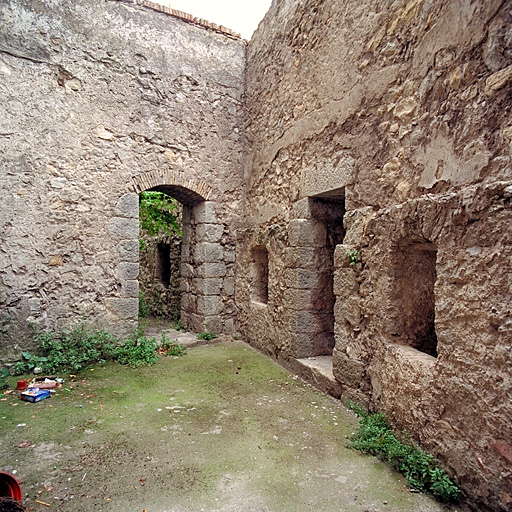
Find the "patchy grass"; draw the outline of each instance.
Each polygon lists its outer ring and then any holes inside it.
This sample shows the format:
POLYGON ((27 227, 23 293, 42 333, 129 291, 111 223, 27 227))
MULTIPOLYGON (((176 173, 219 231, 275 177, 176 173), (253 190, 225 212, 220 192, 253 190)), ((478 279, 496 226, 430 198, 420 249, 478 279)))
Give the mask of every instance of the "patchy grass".
MULTIPOLYGON (((2 470, 15 473, 21 482, 26 504, 32 512, 57 510, 61 512, 135 511, 170 512, 278 510, 284 512, 313 509, 338 512, 342 503, 344 512, 382 509, 382 502, 387 501, 394 512, 438 512, 445 509, 422 495, 408 493, 403 479, 375 459, 362 456, 344 446, 346 438, 354 428, 355 418, 339 403, 313 389, 240 341, 198 347, 188 350, 186 358, 162 357, 154 366, 133 368, 109 362, 83 371, 74 378, 64 375, 64 387, 47 400, 34 404, 22 402, 16 394, 6 395, 0 402, 0 449, 2 453, 2 470), (36 499, 52 504, 50 508, 35 503, 36 499)), ((14 386, 17 378, 10 377, 10 384, 14 386)))

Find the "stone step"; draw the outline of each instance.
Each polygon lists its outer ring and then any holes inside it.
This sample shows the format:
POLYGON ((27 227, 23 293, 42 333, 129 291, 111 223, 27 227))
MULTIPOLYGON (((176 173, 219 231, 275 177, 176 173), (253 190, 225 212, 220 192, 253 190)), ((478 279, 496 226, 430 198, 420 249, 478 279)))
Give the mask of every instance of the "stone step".
POLYGON ((341 385, 335 380, 332 369, 332 356, 318 356, 314 357, 297 359, 292 364, 290 369, 298 375, 304 380, 322 391, 336 398, 340 398, 341 394, 341 385))

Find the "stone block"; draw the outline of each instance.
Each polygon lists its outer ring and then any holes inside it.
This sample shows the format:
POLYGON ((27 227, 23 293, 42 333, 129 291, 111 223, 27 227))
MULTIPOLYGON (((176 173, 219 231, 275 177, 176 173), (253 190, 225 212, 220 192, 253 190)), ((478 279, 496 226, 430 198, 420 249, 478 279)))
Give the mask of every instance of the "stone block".
POLYGON ((336 347, 333 351, 333 373, 337 381, 346 386, 353 388, 358 388, 364 375, 365 369, 365 364, 360 361, 351 358, 345 353, 336 347))
POLYGON ((219 296, 197 296, 197 311, 199 315, 209 316, 218 315, 222 312, 223 304, 219 296))
POLYGON ((311 198, 304 198, 296 201, 292 204, 291 215, 293 219, 311 219, 312 217, 311 198))
POLYGON ((191 294, 187 292, 183 292, 181 298, 181 307, 182 311, 189 311, 191 307, 191 302, 190 297, 191 299, 191 294))
POLYGON ((187 293, 191 291, 191 282, 188 280, 184 279, 180 279, 179 288, 180 292, 182 292, 187 293))
POLYGON ((337 300, 344 299, 350 296, 358 293, 359 286, 356 280, 356 274, 353 268, 341 268, 336 271, 334 275, 333 292, 337 296, 337 300))
POLYGON ((300 219, 294 219, 289 222, 289 242, 292 247, 324 247, 326 244, 326 239, 327 233, 325 225, 321 222, 312 220, 300 219))
POLYGON ((125 240, 119 243, 116 247, 117 252, 121 261, 130 262, 139 262, 139 243, 137 239, 133 240, 125 240))
POLYGON ((345 268, 350 268, 350 259, 348 255, 348 251, 354 250, 354 247, 349 245, 343 244, 339 244, 335 246, 334 259, 334 269, 345 268))
POLYGON ((304 178, 301 194, 303 196, 330 197, 342 197, 344 194, 344 188, 354 181, 356 162, 354 158, 349 153, 334 155, 333 159, 318 161, 317 165, 311 165, 303 170, 304 178))
POLYGON ((235 321, 234 318, 227 318, 224 322, 223 333, 226 334, 234 334, 236 331, 235 321))
POLYGON ((115 215, 121 217, 129 218, 138 220, 139 212, 139 198, 138 194, 132 193, 123 196, 119 199, 115 207, 115 215))
POLYGON ((109 313, 116 317, 120 319, 136 319, 138 315, 138 298, 106 298, 104 302, 106 308, 109 313))
POLYGON ((182 322, 190 331, 195 332, 201 332, 205 330, 204 319, 204 315, 199 315, 195 313, 189 312, 185 312, 182 316, 182 322))
POLYGON ((128 280, 134 280, 138 278, 139 274, 139 263, 121 262, 115 270, 115 275, 117 279, 121 281, 128 280))
POLYGON ((230 297, 234 297, 235 291, 235 278, 233 277, 228 277, 224 279, 223 288, 223 292, 226 296, 230 297))
POLYGON ((130 280, 124 282, 121 293, 124 298, 138 298, 139 290, 139 284, 138 280, 130 280))
POLYGON ((193 218, 197 224, 217 224, 217 215, 215 209, 215 203, 206 201, 201 203, 194 207, 193 212, 193 218))
POLYGON ((196 228, 196 238, 197 242, 206 242, 215 243, 219 242, 223 234, 224 226, 220 224, 199 224, 196 228))
POLYGON ((28 303, 29 309, 31 314, 36 314, 40 313, 41 307, 41 302, 39 298, 33 297, 28 299, 28 303))
POLYGON ((333 341, 332 336, 322 332, 318 333, 299 333, 301 332, 295 334, 294 339, 294 348, 292 351, 293 357, 300 358, 313 357, 315 356, 329 354, 332 350, 333 341))
POLYGON ((314 334, 324 332, 325 328, 323 314, 315 311, 297 311, 293 318, 290 321, 291 332, 314 334))
POLYGON ((223 249, 221 245, 217 243, 202 242, 197 244, 194 250, 194 260, 196 265, 199 265, 203 263, 213 263, 221 261, 223 258, 223 249))
POLYGON ((191 278, 195 276, 195 273, 194 266, 188 263, 182 263, 184 262, 180 263, 180 274, 182 278, 191 278))
POLYGON ((331 268, 331 264, 328 250, 326 249, 314 247, 290 247, 285 249, 286 259, 286 266, 292 268, 300 268, 319 271, 323 269, 331 268))
POLYGON ((322 274, 313 270, 301 269, 287 269, 284 274, 285 283, 287 287, 301 289, 309 289, 320 288, 324 282, 322 274))
POLYGON ((110 234, 115 237, 121 240, 131 240, 139 238, 139 219, 131 219, 119 217, 114 217, 109 221, 108 228, 110 234))
POLYGON ((301 311, 302 310, 306 310, 323 311, 330 307, 330 300, 326 295, 326 290, 323 288, 307 289, 287 288, 283 294, 283 301, 289 309, 301 311))
POLYGON ((222 319, 218 315, 214 316, 206 316, 204 319, 204 330, 208 331, 208 332, 216 334, 220 334, 224 332, 222 319))
POLYGON ((227 246, 229 247, 224 246, 224 261, 227 263, 235 263, 236 259, 236 256, 234 248, 227 246))
POLYGON ((194 280, 194 285, 197 295, 220 295, 223 285, 223 278, 200 278, 194 280))
POLYGON ((342 300, 337 299, 334 307, 334 311, 335 321, 341 323, 344 321, 348 322, 351 326, 355 327, 359 325, 360 321, 361 312, 359 302, 359 296, 352 296, 342 300))
POLYGON ((225 263, 219 262, 221 263, 203 263, 197 267, 196 272, 197 277, 204 278, 224 277, 226 274, 226 267, 225 263))

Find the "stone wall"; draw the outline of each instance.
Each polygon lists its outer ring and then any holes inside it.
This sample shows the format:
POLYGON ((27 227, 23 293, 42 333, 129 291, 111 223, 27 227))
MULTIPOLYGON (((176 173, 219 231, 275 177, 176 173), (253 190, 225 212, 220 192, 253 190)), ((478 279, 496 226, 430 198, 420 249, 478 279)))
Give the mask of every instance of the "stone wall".
POLYGON ((512 510, 512 413, 510 283, 512 168, 511 164, 512 32, 510 2, 396 0, 351 2, 344 0, 276 0, 248 46, 246 81, 245 223, 239 231, 237 293, 240 327, 253 344, 282 361, 332 353, 334 374, 345 395, 386 413, 396 428, 406 428, 423 447, 433 452, 464 489, 476 510, 512 510), (267 302, 253 300, 258 266, 255 250, 268 252, 267 302))
POLYGON ((214 322, 217 333, 234 329, 233 289, 235 228, 241 209, 241 106, 245 52, 245 42, 144 6, 135 1, 57 0, 20 0, 0 2, 0 103, 3 107, 0 123, 0 189, 0 302, 3 355, 19 355, 29 335, 28 324, 44 329, 58 329, 82 319, 120 334, 136 326, 138 297, 138 191, 153 188, 167 192, 186 204, 188 225, 183 254, 185 314, 192 328, 202 330, 214 322), (216 288, 206 290, 207 283, 215 281, 216 288), (208 303, 207 315, 198 303, 208 303))
POLYGON ((144 0, 3 0, 0 5, 0 188, 0 350, 5 361, 27 347, 30 324, 42 329, 59 329, 83 319, 119 334, 137 325, 139 262, 138 193, 153 189, 172 195, 184 205, 180 276, 182 322, 194 331, 233 332, 239 323, 246 340, 284 363, 313 356, 332 357, 333 373, 345 395, 386 413, 397 428, 407 428, 415 440, 435 454, 462 487, 476 510, 512 511, 512 413, 510 283, 512 168, 511 164, 512 30, 510 1, 383 0, 276 0, 247 48, 231 32, 144 0))
POLYGON ((178 321, 180 317, 181 301, 180 271, 181 255, 181 237, 177 235, 173 236, 161 235, 151 237, 146 235, 142 237, 145 246, 139 253, 139 317, 144 315, 154 317, 165 318, 169 320, 178 321))

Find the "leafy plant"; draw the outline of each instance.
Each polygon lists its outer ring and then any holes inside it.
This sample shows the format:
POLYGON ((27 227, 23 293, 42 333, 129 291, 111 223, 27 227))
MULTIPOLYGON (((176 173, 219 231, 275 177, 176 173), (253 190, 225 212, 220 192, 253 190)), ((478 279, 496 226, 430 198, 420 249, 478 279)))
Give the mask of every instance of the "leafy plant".
POLYGON ((408 435, 404 432, 401 439, 397 437, 387 422, 384 413, 371 414, 366 412, 364 408, 358 404, 348 401, 347 405, 359 418, 359 425, 357 430, 353 435, 349 443, 350 448, 376 456, 388 463, 405 476, 411 488, 426 493, 430 493, 440 500, 448 502, 457 502, 461 491, 450 479, 444 470, 439 468, 433 456, 426 453, 418 447, 412 444, 408 435))
POLYGON ((211 341, 212 340, 218 337, 217 336, 217 335, 208 331, 206 331, 196 334, 196 337, 201 340, 211 341))
POLYGON ((107 360, 116 360, 120 363, 135 367, 154 364, 158 359, 157 349, 159 345, 165 345, 165 353, 173 355, 182 355, 186 350, 175 342, 171 342, 163 335, 160 344, 153 338, 148 338, 144 336, 145 325, 143 324, 126 339, 122 342, 108 332, 94 329, 83 322, 72 329, 59 332, 47 332, 36 334, 35 339, 38 350, 45 355, 35 355, 28 352, 22 352, 22 360, 14 364, 12 368, 14 374, 19 375, 31 371, 36 367, 40 367, 44 373, 56 373, 60 371, 77 372, 93 364, 107 360))
POLYGON ((128 365, 134 368, 143 365, 149 366, 155 364, 159 358, 156 352, 158 345, 158 343, 155 338, 151 338, 132 336, 114 350, 115 359, 121 364, 128 365))
MULTIPOLYGON (((182 236, 181 222, 178 210, 178 202, 164 193, 147 191, 139 193, 139 217, 141 230, 150 236, 154 236, 164 234, 171 236, 182 236)), ((145 242, 141 240, 140 246, 143 251, 146 247, 145 242)))
POLYGON ((168 340, 164 333, 162 335, 160 345, 158 352, 163 355, 176 356, 180 356, 186 354, 186 347, 179 344, 177 340, 168 340))
POLYGON ((13 365, 12 370, 14 375, 19 375, 33 370, 38 367, 44 370, 48 359, 48 357, 38 356, 27 351, 22 352, 22 360, 17 362, 13 365))
POLYGON ((142 290, 139 290, 138 301, 138 317, 141 318, 146 318, 150 315, 150 310, 142 290))
POLYGON ((346 251, 346 256, 349 258, 350 266, 354 266, 361 261, 361 256, 360 252, 356 249, 351 249, 346 251))
POLYGON ((59 333, 51 332, 40 333, 35 336, 35 340, 38 347, 46 355, 46 361, 38 365, 46 372, 52 373, 64 368, 69 371, 76 372, 96 362, 111 359, 117 342, 116 338, 106 331, 95 330, 83 322, 71 330, 63 330, 59 333))

